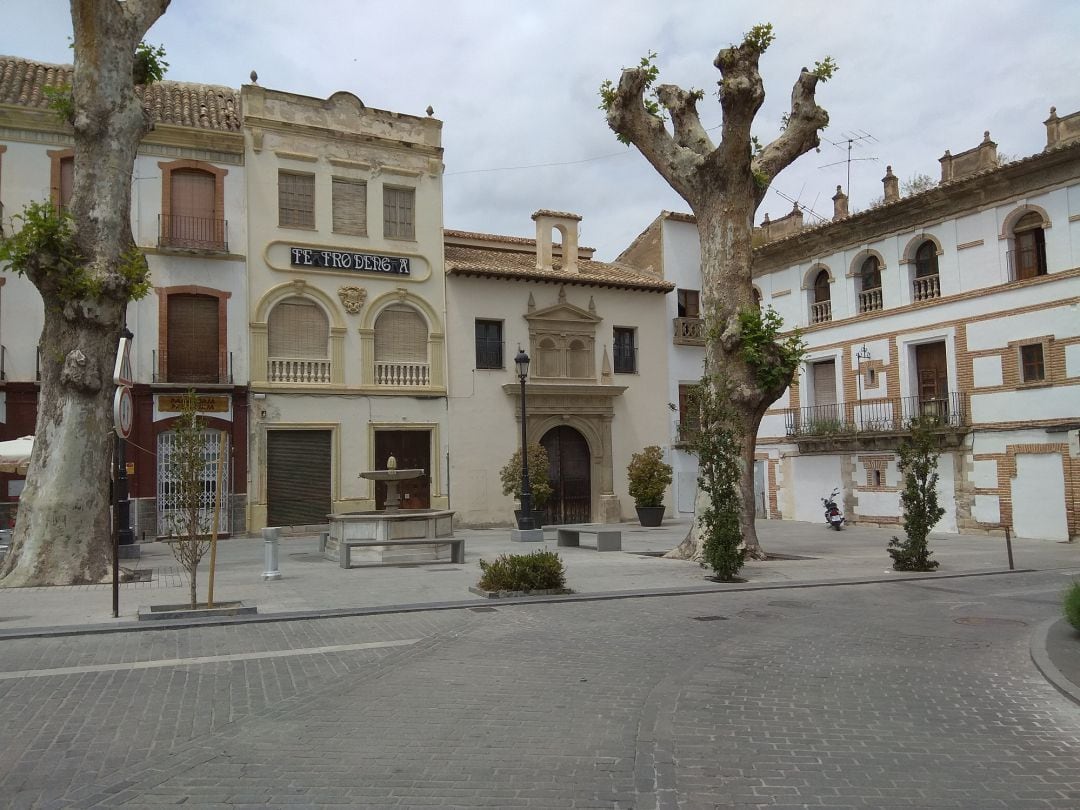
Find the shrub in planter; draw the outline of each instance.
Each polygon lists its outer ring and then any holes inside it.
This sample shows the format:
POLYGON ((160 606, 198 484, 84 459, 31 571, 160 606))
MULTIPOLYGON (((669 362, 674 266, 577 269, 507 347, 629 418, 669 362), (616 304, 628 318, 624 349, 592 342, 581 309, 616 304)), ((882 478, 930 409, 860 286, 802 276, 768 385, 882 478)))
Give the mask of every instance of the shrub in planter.
POLYGON ((941 442, 933 430, 938 423, 935 417, 919 417, 910 423, 910 435, 901 441, 898 468, 904 474, 905 488, 901 495, 903 511, 903 524, 906 536, 904 540, 893 537, 887 550, 894 561, 893 568, 899 571, 932 571, 938 567, 938 561, 933 560, 928 541, 929 533, 946 511, 938 504, 937 487, 938 477, 937 466, 941 442))
POLYGON ((633 454, 627 469, 629 484, 629 493, 634 500, 642 525, 659 525, 663 515, 663 498, 666 490, 672 481, 672 466, 663 461, 663 453, 660 446, 646 446, 641 452, 633 454), (647 510, 643 515, 642 510, 647 510))
POLYGON ((563 562, 556 552, 538 550, 529 554, 519 555, 501 555, 489 563, 482 559, 479 563, 482 573, 477 587, 487 591, 526 591, 565 588, 565 571, 563 562))
POLYGON ((1080 581, 1074 581, 1066 591, 1063 602, 1063 611, 1066 619, 1076 630, 1080 631, 1080 581))
MULTIPOLYGON (((528 445, 528 465, 533 511, 540 511, 553 494, 553 488, 550 482, 548 472, 549 460, 545 448, 537 443, 528 445)), ((522 491, 522 461, 520 447, 501 469, 500 474, 503 495, 511 495, 520 502, 522 491)))

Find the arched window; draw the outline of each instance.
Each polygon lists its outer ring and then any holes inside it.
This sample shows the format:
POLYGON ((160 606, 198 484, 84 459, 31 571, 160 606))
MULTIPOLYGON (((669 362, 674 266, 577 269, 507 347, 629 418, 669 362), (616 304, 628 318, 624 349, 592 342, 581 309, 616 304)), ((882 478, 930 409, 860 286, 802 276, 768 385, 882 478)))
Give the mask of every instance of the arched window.
POLYGON ((762 305, 762 293, 757 287, 753 287, 753 296, 754 302, 758 309, 760 309, 762 305))
POLYGON ((539 340, 536 355, 536 368, 533 375, 544 377, 555 377, 560 376, 559 363, 559 353, 555 340, 547 336, 539 340))
POLYGON ((823 269, 816 275, 813 286, 810 322, 814 324, 831 321, 831 283, 828 271, 823 269))
POLYGON ((940 290, 937 251, 937 245, 932 240, 925 240, 917 249, 915 253, 915 276, 913 280, 913 301, 921 301, 940 297, 940 290))
POLYGON ((1011 273, 1013 280, 1033 278, 1047 273, 1043 219, 1037 211, 1030 211, 1018 219, 1013 228, 1013 245, 1010 254, 1011 273))
POLYGON ((328 347, 329 323, 326 315, 319 305, 310 299, 294 297, 283 300, 275 305, 267 320, 269 377, 270 382, 311 383, 330 383, 330 363, 328 347))
POLYGON ((593 376, 593 363, 586 343, 582 340, 575 339, 570 341, 567 354, 567 376, 573 378, 589 378, 593 376))
POLYGON ((393 304, 380 313, 374 324, 374 348, 375 380, 377 384, 404 386, 428 385, 430 381, 430 368, 428 358, 428 331, 426 321, 418 311, 404 304, 393 304))
POLYGON ((881 279, 880 261, 876 256, 870 255, 862 262, 859 272, 860 287, 859 296, 859 313, 882 310, 881 279))

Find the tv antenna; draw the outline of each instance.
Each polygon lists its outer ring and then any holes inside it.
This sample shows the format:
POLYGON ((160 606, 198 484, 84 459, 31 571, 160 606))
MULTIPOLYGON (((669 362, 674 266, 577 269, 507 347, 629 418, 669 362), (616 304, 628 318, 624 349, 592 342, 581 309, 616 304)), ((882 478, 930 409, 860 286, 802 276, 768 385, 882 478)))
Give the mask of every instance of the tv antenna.
POLYGON ((838 161, 820 166, 821 169, 832 167, 837 165, 846 164, 847 180, 844 193, 850 198, 850 185, 851 163, 855 161, 878 161, 877 156, 853 157, 853 150, 858 147, 862 147, 879 142, 874 136, 863 130, 852 130, 841 134, 843 139, 836 141, 824 139, 828 143, 841 150, 846 150, 845 160, 838 161))
POLYGON ((791 203, 820 222, 824 222, 825 218, 812 209, 811 207, 801 203, 798 198, 788 195, 774 187, 772 190, 783 199, 791 203))

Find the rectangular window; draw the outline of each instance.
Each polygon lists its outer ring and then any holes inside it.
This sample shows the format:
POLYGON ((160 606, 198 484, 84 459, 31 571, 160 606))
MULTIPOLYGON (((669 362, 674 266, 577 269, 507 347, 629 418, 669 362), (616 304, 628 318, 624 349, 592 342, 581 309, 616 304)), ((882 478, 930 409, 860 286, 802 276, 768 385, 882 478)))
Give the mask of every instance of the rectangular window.
POLYGON ((415 189, 384 186, 383 190, 384 206, 384 234, 385 238, 410 239, 415 239, 414 217, 415 189))
POLYGON ((614 327, 613 347, 614 357, 614 373, 637 373, 635 341, 636 333, 635 328, 614 327))
POLYGON ((60 160, 60 178, 59 201, 59 207, 61 211, 70 209, 71 199, 73 195, 74 171, 74 157, 65 157, 60 160))
POLYGON ((366 208, 367 192, 367 183, 362 181, 332 178, 333 232, 359 236, 367 236, 367 212, 366 208))
POLYGON ((1041 343, 1020 346, 1022 373, 1022 378, 1025 383, 1040 382, 1046 380, 1044 360, 1043 347, 1041 343))
POLYGON ((314 202, 315 188, 315 178, 313 174, 298 174, 290 172, 280 171, 278 184, 279 196, 279 227, 315 228, 314 202))
POLYGON ((699 294, 699 290, 677 289, 678 313, 678 317, 685 318, 700 318, 699 294))
POLYGON ((476 369, 504 369, 503 355, 502 321, 483 320, 477 319, 475 323, 475 337, 476 369))
POLYGON ((679 397, 679 440, 683 442, 691 441, 700 430, 700 405, 697 394, 698 384, 680 384, 678 389, 679 397))

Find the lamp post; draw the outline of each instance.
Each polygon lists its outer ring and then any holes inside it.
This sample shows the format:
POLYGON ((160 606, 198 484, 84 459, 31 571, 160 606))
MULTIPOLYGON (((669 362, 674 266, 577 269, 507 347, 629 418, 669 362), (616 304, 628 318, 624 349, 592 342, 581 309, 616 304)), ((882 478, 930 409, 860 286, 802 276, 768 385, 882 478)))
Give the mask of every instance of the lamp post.
POLYGON ((856 353, 858 368, 858 407, 859 411, 855 420, 857 428, 860 426, 862 413, 863 375, 862 368, 863 360, 869 360, 871 356, 870 352, 864 343, 860 350, 856 353))
POLYGON ((526 383, 530 362, 530 357, 519 345, 517 354, 514 360, 521 387, 521 441, 522 469, 520 507, 520 513, 518 521, 518 530, 525 531, 533 529, 532 512, 532 496, 528 468, 527 445, 526 400, 526 383))

